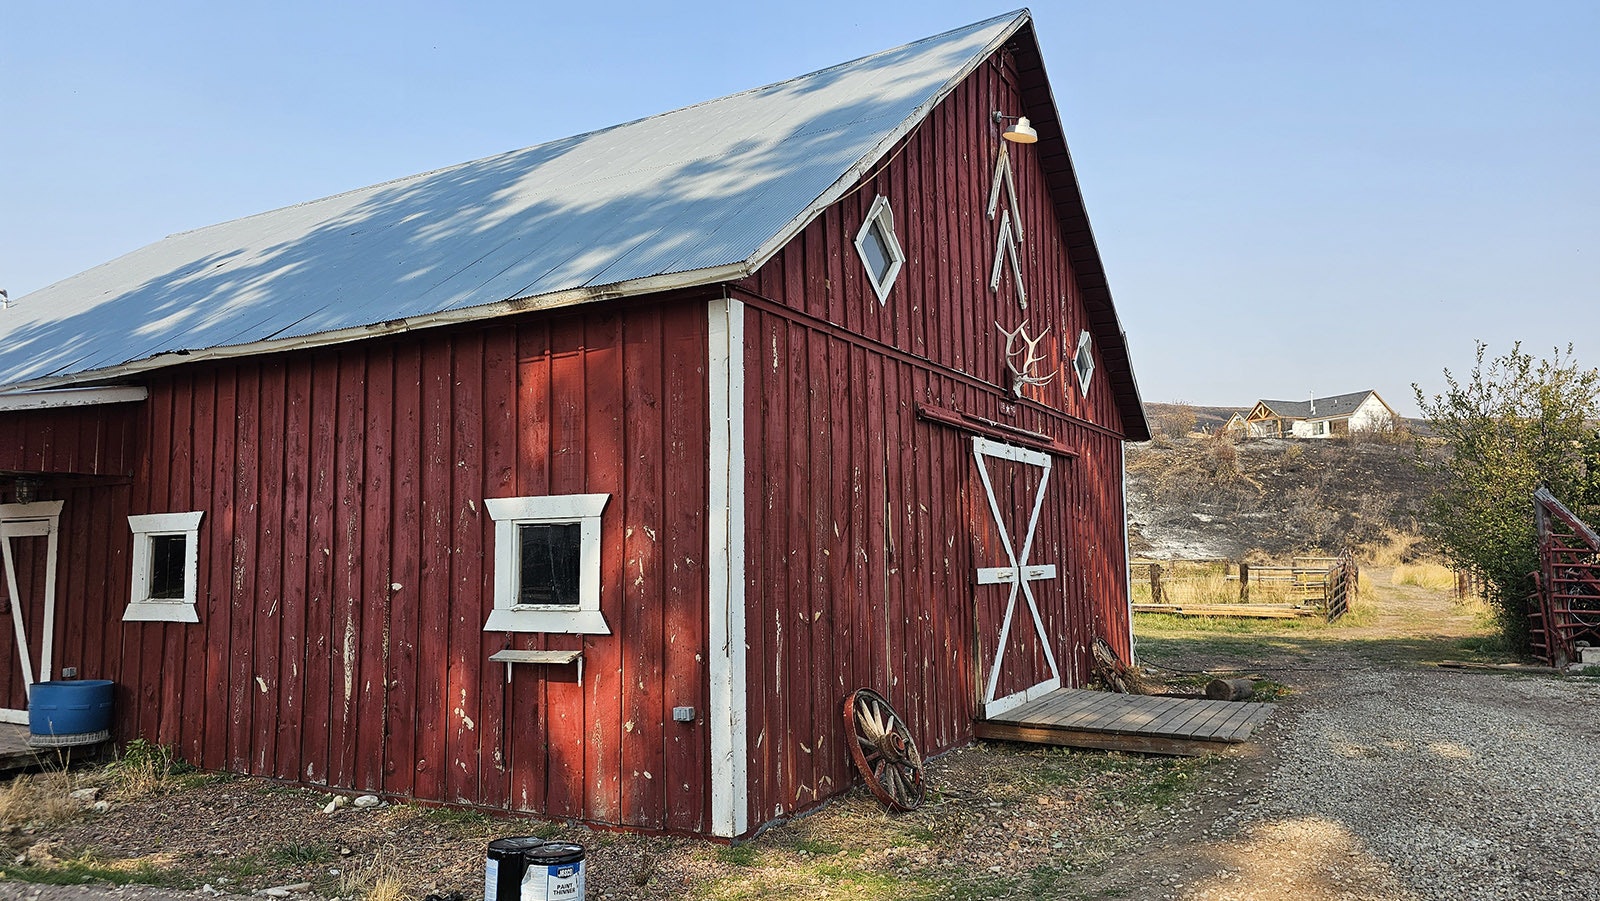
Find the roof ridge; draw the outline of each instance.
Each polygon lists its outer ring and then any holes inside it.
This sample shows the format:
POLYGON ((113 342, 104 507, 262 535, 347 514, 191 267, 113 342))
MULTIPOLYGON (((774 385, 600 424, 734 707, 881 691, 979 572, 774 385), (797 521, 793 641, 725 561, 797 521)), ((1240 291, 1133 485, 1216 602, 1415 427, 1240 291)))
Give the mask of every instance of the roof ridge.
POLYGON ((557 144, 582 139, 739 98, 753 95, 858 64, 866 60, 898 52, 943 38, 959 32, 980 30, 997 22, 1032 14, 1026 6, 1010 12, 954 28, 765 85, 718 96, 653 114, 587 131, 555 138, 535 144, 503 151, 330 194, 171 233, 165 237, 177 237, 280 212, 308 207, 360 193, 438 175, 456 169, 481 163, 500 157, 524 153, 557 144))

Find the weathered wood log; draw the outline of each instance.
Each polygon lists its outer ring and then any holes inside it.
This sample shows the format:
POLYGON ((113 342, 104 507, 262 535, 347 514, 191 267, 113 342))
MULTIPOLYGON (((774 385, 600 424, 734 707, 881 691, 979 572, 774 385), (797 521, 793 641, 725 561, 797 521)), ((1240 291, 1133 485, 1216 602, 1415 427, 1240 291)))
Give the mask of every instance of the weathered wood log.
POLYGON ((1247 700, 1254 695, 1254 682, 1249 679, 1224 679, 1218 678, 1210 681, 1207 685, 1205 691, 1206 697, 1214 700, 1237 701, 1247 700))

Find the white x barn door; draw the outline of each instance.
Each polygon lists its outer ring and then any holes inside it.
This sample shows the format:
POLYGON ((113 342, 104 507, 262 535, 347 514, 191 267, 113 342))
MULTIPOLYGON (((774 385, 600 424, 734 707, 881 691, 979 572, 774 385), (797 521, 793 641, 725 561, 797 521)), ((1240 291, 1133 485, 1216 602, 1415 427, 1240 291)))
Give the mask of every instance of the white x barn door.
POLYGON ((0 649, 11 643, 10 654, 0 654, 6 672, 0 674, 0 722, 27 723, 26 706, 33 682, 51 679, 53 671, 52 654, 56 604, 56 568, 61 500, 26 504, 0 504, 0 568, 3 572, 4 599, 9 610, 14 643, 0 639, 0 649))
POLYGON ((980 631, 993 629, 996 617, 984 613, 998 600, 981 586, 1005 586, 1007 593, 996 636, 980 634, 979 649, 993 648, 983 680, 983 716, 991 717, 1061 687, 1060 673, 1032 585, 1057 579, 1056 564, 1030 561, 1053 462, 1050 455, 981 438, 973 438, 973 453, 1003 560, 977 569, 978 597, 977 623, 980 631), (1019 598, 1025 603, 1027 626, 1019 622, 1019 598), (1003 469, 1007 479, 996 478, 1003 469))

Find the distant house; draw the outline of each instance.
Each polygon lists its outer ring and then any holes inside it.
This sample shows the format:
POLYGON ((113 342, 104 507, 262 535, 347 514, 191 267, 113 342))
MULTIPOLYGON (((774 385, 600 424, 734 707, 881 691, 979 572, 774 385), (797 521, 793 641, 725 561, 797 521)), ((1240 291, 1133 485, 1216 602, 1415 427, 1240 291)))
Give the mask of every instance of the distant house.
POLYGON ((1249 433, 1249 427, 1243 411, 1235 411, 1222 426, 1222 431, 1232 437, 1246 437, 1249 433))
MULTIPOLYGON (((1244 420, 1246 436, 1253 438, 1271 437, 1326 438, 1358 432, 1394 428, 1401 418, 1374 390, 1358 392, 1302 401, 1258 400, 1244 420)), ((1227 428, 1233 429, 1234 423, 1231 419, 1227 428)))

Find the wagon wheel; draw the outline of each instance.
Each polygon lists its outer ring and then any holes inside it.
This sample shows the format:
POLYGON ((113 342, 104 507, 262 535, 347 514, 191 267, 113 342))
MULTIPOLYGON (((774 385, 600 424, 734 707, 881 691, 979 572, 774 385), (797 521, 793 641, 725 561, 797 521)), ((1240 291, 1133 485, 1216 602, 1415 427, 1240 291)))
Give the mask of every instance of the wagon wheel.
POLYGON ((882 696, 864 687, 844 697, 843 713, 846 727, 853 736, 850 746, 851 757, 872 793, 890 809, 908 811, 920 807, 925 797, 923 762, 907 726, 882 696))

